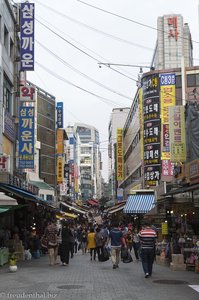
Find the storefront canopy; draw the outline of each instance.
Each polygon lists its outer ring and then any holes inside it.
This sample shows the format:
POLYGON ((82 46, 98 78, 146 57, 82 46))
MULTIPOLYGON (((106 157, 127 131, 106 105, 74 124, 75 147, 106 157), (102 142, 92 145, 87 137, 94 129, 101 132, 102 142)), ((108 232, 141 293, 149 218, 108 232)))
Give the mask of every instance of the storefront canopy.
POLYGON ((123 210, 126 204, 125 203, 119 206, 114 209, 111 210, 107 213, 111 214, 115 213, 119 211, 123 210))
POLYGON ((5 193, 1 192, 0 193, 0 206, 5 205, 11 205, 9 206, 13 205, 14 206, 18 204, 16 199, 13 198, 9 196, 5 195, 5 193))
POLYGON ((10 205, 5 205, 1 206, 0 204, 0 213, 4 213, 13 211, 14 210, 20 209, 26 207, 28 206, 26 205, 14 205, 8 206, 10 205))
POLYGON ((99 205, 97 204, 99 203, 95 200, 88 200, 87 203, 93 206, 99 205))
POLYGON ((77 213, 86 214, 86 212, 80 209, 68 204, 64 202, 60 202, 61 206, 68 208, 70 210, 77 212, 77 213))
POLYGON ((127 213, 134 214, 144 214, 150 211, 155 205, 155 199, 154 195, 150 194, 146 194, 142 195, 136 194, 138 195, 130 195, 127 200, 127 202, 124 208, 123 212, 129 214, 127 213))
POLYGON ((46 201, 36 195, 32 193, 22 189, 8 184, 0 183, 0 191, 2 191, 8 194, 11 194, 12 196, 20 199, 29 200, 42 205, 50 207, 54 209, 56 209, 56 207, 55 207, 46 201))

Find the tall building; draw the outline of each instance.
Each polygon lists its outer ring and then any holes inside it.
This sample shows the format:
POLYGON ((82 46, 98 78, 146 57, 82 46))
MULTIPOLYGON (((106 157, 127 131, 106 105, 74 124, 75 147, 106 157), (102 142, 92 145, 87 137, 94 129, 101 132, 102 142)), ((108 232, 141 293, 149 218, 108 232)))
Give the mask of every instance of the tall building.
POLYGON ((76 137, 76 158, 78 177, 78 185, 79 187, 78 192, 79 198, 85 201, 91 199, 97 199, 101 198, 102 193, 101 186, 101 155, 99 147, 99 134, 98 130, 94 127, 86 124, 80 123, 76 123, 74 126, 74 133, 76 137))
POLYGON ((108 162, 108 166, 109 192, 109 199, 115 201, 117 198, 117 189, 118 187, 116 175, 116 137, 117 129, 120 128, 124 129, 123 128, 124 125, 130 110, 131 109, 127 107, 125 108, 114 108, 112 111, 109 124, 108 131, 109 140, 108 151, 108 158, 109 158, 108 162))
POLYGON ((187 23, 183 25, 183 16, 173 14, 163 16, 158 18, 157 42, 152 61, 152 66, 154 70, 143 74, 141 82, 141 87, 137 92, 135 96, 124 126, 124 172, 125 178, 119 185, 124 191, 124 197, 127 198, 127 196, 133 189, 150 188, 156 189, 164 181, 171 182, 173 178, 172 167, 168 152, 168 134, 169 123, 168 116, 169 106, 173 106, 180 105, 193 95, 194 86, 197 90, 197 76, 198 69, 193 67, 193 50, 190 31, 187 23), (181 65, 181 59, 184 55, 184 62, 186 69, 186 99, 183 99, 181 65))
POLYGON ((193 66, 193 47, 191 38, 191 34, 187 23, 183 24, 183 16, 176 14, 171 15, 165 15, 161 17, 158 17, 157 24, 157 41, 155 50, 152 61, 152 65, 156 70, 160 70, 174 68, 180 68, 182 63, 181 60, 184 56, 184 63, 187 68, 193 66))
POLYGON ((18 88, 17 84, 19 75, 19 63, 16 58, 18 57, 19 52, 19 48, 17 42, 16 19, 15 12, 13 8, 8 0, 0 2, 0 58, 1 56, 0 65, 0 176, 4 176, 8 172, 12 177, 14 173, 14 168, 16 161, 16 143, 15 145, 16 138, 16 134, 18 110, 18 88))

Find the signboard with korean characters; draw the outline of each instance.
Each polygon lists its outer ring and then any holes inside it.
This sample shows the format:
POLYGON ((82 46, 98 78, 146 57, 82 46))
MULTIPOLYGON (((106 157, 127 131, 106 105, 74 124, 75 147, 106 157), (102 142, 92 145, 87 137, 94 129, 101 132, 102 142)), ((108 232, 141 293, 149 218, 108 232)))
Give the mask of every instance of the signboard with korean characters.
POLYGON ((27 85, 23 86, 20 86, 20 101, 27 102, 35 102, 36 98, 35 100, 36 97, 35 96, 35 87, 27 85))
POLYGON ((142 78, 142 93, 143 97, 142 101, 143 105, 143 133, 144 155, 144 170, 145 186, 153 186, 157 185, 157 182, 160 178, 160 159, 161 153, 160 149, 161 127, 160 119, 159 86, 159 74, 151 74, 153 75, 146 76, 142 78))
POLYGON ((21 3, 20 16, 20 35, 21 47, 20 51, 21 55, 20 60, 21 65, 20 67, 21 71, 33 71, 34 69, 34 25, 35 7, 34 3, 30 3, 26 2, 25 3, 21 3))
POLYGON ((21 106, 19 109, 19 163, 18 168, 34 169, 34 120, 35 116, 34 111, 34 107, 30 106, 21 106))

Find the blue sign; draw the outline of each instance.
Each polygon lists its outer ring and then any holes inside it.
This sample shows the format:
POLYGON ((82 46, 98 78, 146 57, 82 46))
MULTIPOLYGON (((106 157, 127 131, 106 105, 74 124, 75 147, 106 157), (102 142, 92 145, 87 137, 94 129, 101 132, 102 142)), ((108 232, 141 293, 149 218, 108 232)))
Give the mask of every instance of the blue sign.
POLYGON ((63 128, 63 102, 57 102, 57 128, 63 128))
POLYGON ((17 167, 25 169, 26 168, 30 169, 34 169, 34 107, 31 107, 21 106, 19 110, 19 166, 17 167))
POLYGON ((21 44, 21 61, 20 59, 21 67, 21 71, 33 71, 34 69, 34 20, 35 8, 34 3, 29 3, 25 2, 27 3, 21 3, 20 18, 20 24, 21 44))
POLYGON ((160 77, 160 84, 161 86, 170 85, 175 85, 176 83, 176 79, 175 74, 171 73, 173 74, 161 74, 160 77))

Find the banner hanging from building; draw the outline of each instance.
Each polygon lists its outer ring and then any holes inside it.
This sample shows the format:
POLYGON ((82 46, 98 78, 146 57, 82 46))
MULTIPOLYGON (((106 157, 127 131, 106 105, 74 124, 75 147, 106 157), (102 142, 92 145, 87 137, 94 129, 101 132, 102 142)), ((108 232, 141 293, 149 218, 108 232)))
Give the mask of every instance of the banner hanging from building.
POLYGON ((161 113, 161 123, 162 127, 161 144, 161 159, 164 160, 170 160, 170 154, 169 133, 169 107, 174 106, 175 106, 176 102, 175 87, 176 80, 175 78, 175 74, 171 73, 173 74, 160 74, 160 93, 161 113))
POLYGON ((123 129, 119 128, 117 128, 117 132, 116 139, 117 142, 116 147, 116 157, 117 175, 117 179, 118 181, 122 181, 124 178, 124 166, 123 149, 123 129))
POLYGON ((57 108, 56 106, 57 112, 57 128, 63 128, 63 102, 57 102, 57 108))
POLYGON ((21 48, 21 52, 20 50, 21 56, 20 62, 21 64, 21 71, 33 71, 34 69, 34 25, 35 7, 34 3, 30 3, 26 2, 25 3, 21 3, 20 16, 20 28, 21 48))
POLYGON ((143 133, 144 155, 144 172, 145 186, 156 186, 160 178, 160 171, 161 167, 160 163, 161 151, 160 147, 161 131, 160 115, 159 92, 159 74, 155 74, 147 76, 142 78, 142 84, 143 106, 143 124, 144 122, 143 129, 144 129, 143 133))
POLYGON ((63 183, 64 167, 64 163, 62 155, 58 155, 57 158, 57 184, 61 184, 63 183))
POLYGON ((185 129, 185 121, 184 106, 172 106, 174 107, 169 107, 169 123, 170 141, 171 161, 174 162, 185 162, 186 160, 186 150, 185 129))
POLYGON ((19 163, 18 167, 20 168, 27 169, 34 169, 34 120, 35 116, 34 111, 34 107, 30 106, 21 106, 19 110, 19 163))

